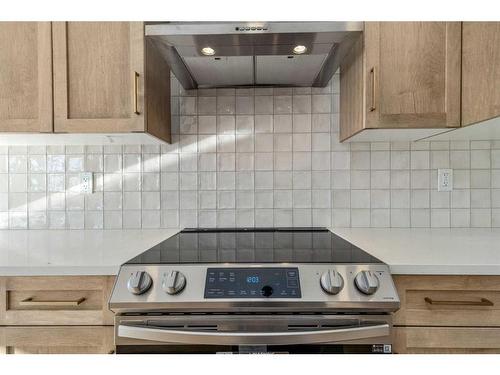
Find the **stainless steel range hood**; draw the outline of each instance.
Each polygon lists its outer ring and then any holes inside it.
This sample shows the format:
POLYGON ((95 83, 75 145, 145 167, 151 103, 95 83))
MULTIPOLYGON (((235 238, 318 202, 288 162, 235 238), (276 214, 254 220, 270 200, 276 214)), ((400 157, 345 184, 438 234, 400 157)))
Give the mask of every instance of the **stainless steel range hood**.
POLYGON ((185 89, 217 87, 253 86, 304 86, 325 87, 363 28, 363 22, 176 22, 147 24, 145 31, 146 35, 160 50, 171 67, 172 71, 185 89), (296 46, 304 46, 306 51, 300 54, 293 51, 296 46), (208 46, 213 55, 205 56, 202 50, 208 46))

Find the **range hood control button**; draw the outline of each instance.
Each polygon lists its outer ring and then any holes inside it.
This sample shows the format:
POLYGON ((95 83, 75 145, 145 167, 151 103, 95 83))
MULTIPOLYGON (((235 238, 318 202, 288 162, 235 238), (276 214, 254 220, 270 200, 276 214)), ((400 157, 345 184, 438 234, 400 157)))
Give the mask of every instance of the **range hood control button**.
POLYGON ((168 273, 165 276, 162 283, 162 288, 167 294, 172 295, 180 293, 184 288, 186 284, 186 280, 185 276, 180 271, 173 270, 168 273))
POLYGON ((132 294, 139 295, 144 293, 149 290, 152 284, 152 278, 147 272, 143 271, 138 271, 133 273, 128 280, 127 284, 127 288, 132 294))
POLYGON ((372 295, 378 290, 379 286, 379 280, 375 273, 370 271, 361 271, 356 275, 355 280, 355 284, 358 290, 364 294, 368 295, 372 295))
POLYGON ((344 281, 342 277, 338 272, 333 269, 330 269, 322 274, 320 280, 320 284, 323 290, 327 293, 333 295, 338 294, 342 290, 344 285, 344 281))

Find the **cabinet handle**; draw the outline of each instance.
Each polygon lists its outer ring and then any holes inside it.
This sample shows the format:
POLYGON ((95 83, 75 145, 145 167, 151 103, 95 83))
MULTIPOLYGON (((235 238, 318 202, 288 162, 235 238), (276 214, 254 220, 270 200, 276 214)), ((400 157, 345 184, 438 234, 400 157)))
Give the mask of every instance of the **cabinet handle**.
POLYGON ((139 78, 139 74, 138 72, 134 72, 134 95, 133 99, 134 113, 138 115, 140 114, 138 107, 138 94, 139 78))
POLYGON ((424 299, 426 303, 430 304, 431 305, 441 305, 458 306, 462 305, 473 306, 493 306, 494 304, 493 302, 485 298, 481 298, 480 301, 454 301, 438 300, 434 300, 428 297, 425 297, 424 299))
POLYGON ((371 82, 371 105, 369 109, 372 112, 376 110, 376 91, 375 87, 376 81, 376 77, 375 67, 372 67, 370 70, 371 82))
POLYGON ((26 299, 19 302, 20 307, 21 306, 77 306, 81 304, 81 303, 85 301, 84 297, 75 300, 57 301, 36 301, 31 297, 26 299))

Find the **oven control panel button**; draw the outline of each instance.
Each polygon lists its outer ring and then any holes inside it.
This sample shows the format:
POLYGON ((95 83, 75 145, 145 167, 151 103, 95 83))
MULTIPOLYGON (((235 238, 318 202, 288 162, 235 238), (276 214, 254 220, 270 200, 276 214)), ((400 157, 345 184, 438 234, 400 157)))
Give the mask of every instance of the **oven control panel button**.
POLYGON ((172 295, 180 293, 184 289, 186 284, 186 280, 185 276, 180 271, 172 270, 164 275, 162 286, 163 289, 167 294, 172 295))
POLYGON ((358 290, 364 294, 368 295, 372 295, 378 290, 379 286, 379 280, 377 276, 374 272, 368 271, 361 271, 356 275, 355 280, 355 284, 358 290))
POLYGON ((139 295, 144 293, 148 291, 152 284, 152 278, 147 272, 143 271, 137 271, 132 273, 128 280, 127 284, 127 288, 132 294, 139 295))
POLYGON ((266 297, 270 297, 273 293, 273 288, 271 286, 267 285, 266 285, 262 287, 261 292, 262 296, 266 297))
POLYGON ((343 278, 340 273, 333 269, 330 269, 322 274, 320 278, 320 284, 322 288, 325 292, 329 294, 334 295, 338 294, 343 288, 344 282, 343 278))

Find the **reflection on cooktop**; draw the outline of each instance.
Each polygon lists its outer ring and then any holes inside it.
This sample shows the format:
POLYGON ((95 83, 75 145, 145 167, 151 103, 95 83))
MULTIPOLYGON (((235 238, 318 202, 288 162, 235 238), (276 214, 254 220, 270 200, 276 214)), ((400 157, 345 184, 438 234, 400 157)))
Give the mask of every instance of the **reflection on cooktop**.
POLYGON ((253 229, 187 229, 173 236, 127 262, 126 264, 165 264, 188 263, 269 263, 281 262, 300 263, 382 263, 381 261, 326 229, 306 228, 271 228, 253 229))

